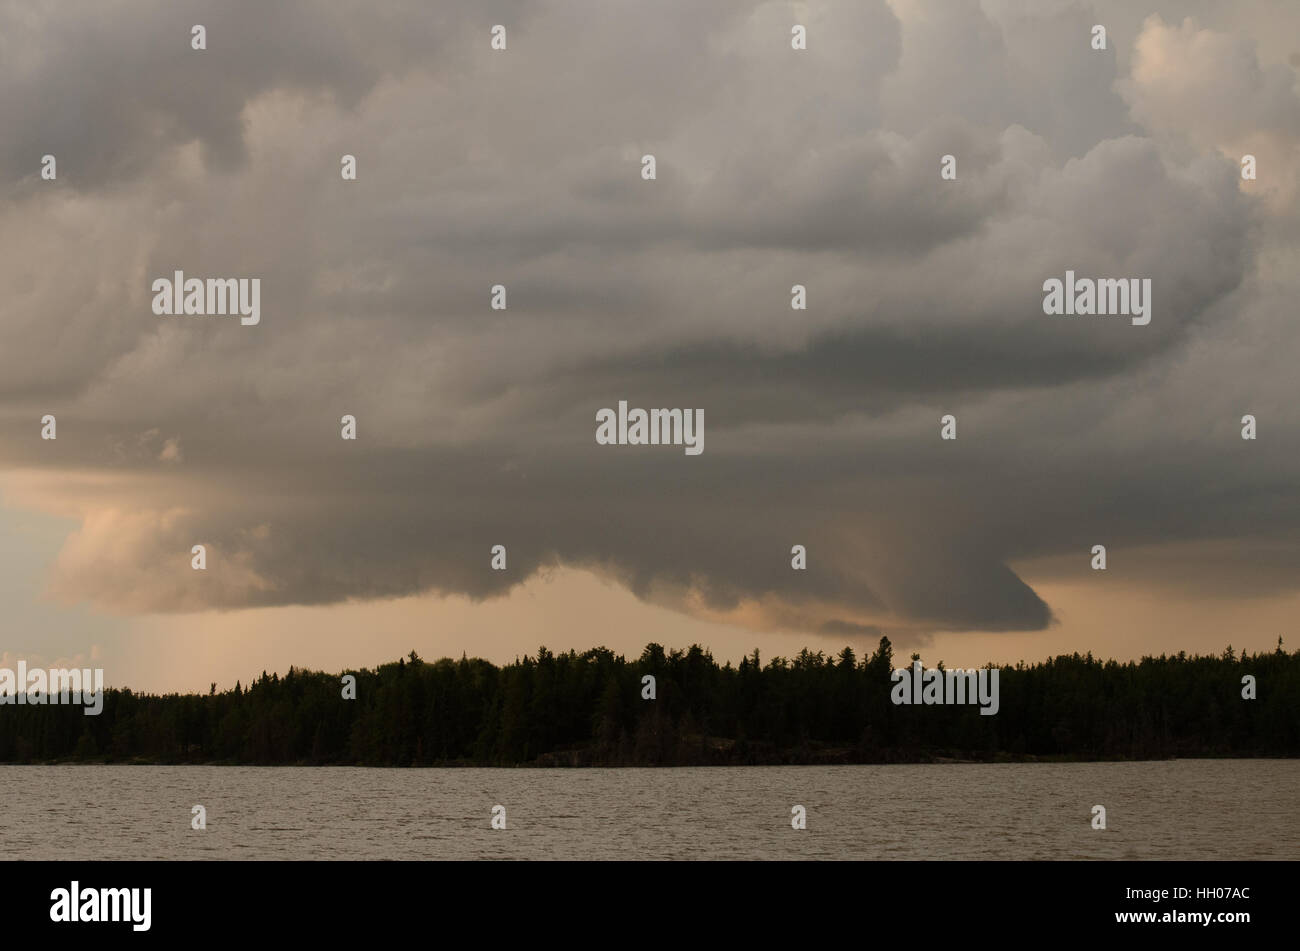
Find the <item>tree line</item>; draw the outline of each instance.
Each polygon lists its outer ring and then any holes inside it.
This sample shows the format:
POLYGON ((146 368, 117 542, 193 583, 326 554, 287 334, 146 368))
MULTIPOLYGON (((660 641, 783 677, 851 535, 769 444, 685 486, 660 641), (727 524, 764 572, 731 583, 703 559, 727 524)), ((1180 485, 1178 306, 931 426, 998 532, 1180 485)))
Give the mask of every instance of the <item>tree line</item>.
POLYGON ((981 717, 978 706, 897 706, 891 701, 893 649, 884 637, 871 655, 860 660, 849 646, 834 655, 805 649, 793 658, 775 657, 763 666, 757 650, 737 664, 718 664, 702 646, 669 650, 652 643, 632 661, 603 647, 557 654, 545 649, 503 666, 468 657, 425 662, 414 651, 393 663, 335 674, 291 668, 218 693, 157 695, 108 688, 100 716, 85 716, 80 705, 0 705, 0 762, 124 762, 404 766, 467 765, 708 765, 912 762, 937 760, 1132 759, 1300 755, 1300 652, 1239 653, 1229 647, 1220 656, 1161 655, 1123 663, 1075 654, 1000 669, 1000 711, 981 717), (1257 699, 1243 699, 1243 676, 1255 677, 1257 699), (355 699, 343 699, 344 675, 355 677, 355 699), (654 699, 645 699, 647 675, 654 678, 654 699))

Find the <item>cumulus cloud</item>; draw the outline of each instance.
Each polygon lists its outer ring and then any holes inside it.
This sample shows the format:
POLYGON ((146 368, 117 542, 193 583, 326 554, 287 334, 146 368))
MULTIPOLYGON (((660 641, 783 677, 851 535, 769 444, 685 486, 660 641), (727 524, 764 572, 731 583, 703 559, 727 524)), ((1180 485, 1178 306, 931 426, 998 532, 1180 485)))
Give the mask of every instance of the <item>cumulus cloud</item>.
MULTIPOLYGON (((1104 54, 1088 48, 1091 7, 841 1, 808 8, 809 50, 789 50, 790 4, 655 4, 610 11, 580 3, 340 6, 161 5, 139 1, 91 31, 54 5, 1 13, 0 120, 16 132, 0 149, 0 278, 12 291, 0 306, 0 461, 13 470, 11 499, 79 519, 49 579, 56 594, 125 613, 334 602, 436 592, 492 598, 551 565, 580 566, 679 611, 764 627, 867 637, 880 631, 1041 630, 1053 611, 1013 567, 1029 559, 1086 567, 1091 544, 1159 553, 1125 567, 1163 585, 1179 574, 1198 590, 1241 574, 1253 551, 1272 566, 1294 563, 1297 413, 1286 396, 1297 335, 1282 311, 1294 284, 1294 241, 1241 181, 1231 148, 1257 134, 1295 146, 1294 72, 1257 62, 1249 36, 1153 18, 1104 54), (150 279, 185 273, 262 279, 262 323, 152 315, 150 279), (1152 324, 1044 316, 1041 283, 1065 274, 1152 279, 1152 324), (704 409, 706 452, 595 445, 595 412, 618 403, 704 409), (1243 444, 1235 421, 1255 412, 1267 437, 1243 444), (42 444, 32 420, 57 412, 59 440, 42 444), (207 20, 209 50, 190 51, 188 24, 207 20), (34 175, 45 151, 60 155, 57 183, 34 175), (487 48, 494 22, 511 29, 507 53, 487 48), (939 416, 958 415, 959 439, 939 440, 939 416), (489 570, 491 545, 508 546, 509 571, 489 570), (489 310, 489 287, 507 285, 509 309, 489 310), (208 545, 208 571, 190 570, 191 545, 208 545), (358 181, 339 179, 342 154, 357 155, 358 181), (810 570, 791 571, 789 550, 806 544, 810 570), (789 308, 793 283, 808 286, 808 311, 789 308), (640 179, 641 154, 657 155, 659 179, 640 179), (357 441, 339 439, 341 415, 357 416, 357 441), (957 182, 939 179, 942 155, 957 156, 957 182)), ((1250 584, 1275 589, 1292 583, 1266 565, 1250 584)))
POLYGON ((1284 64, 1262 65, 1258 59, 1256 38, 1247 35, 1225 34, 1204 28, 1191 16, 1178 23, 1166 23, 1160 16, 1149 17, 1136 43, 1132 75, 1119 84, 1135 119, 1155 133, 1180 139, 1199 149, 1220 149, 1236 160, 1247 154, 1254 154, 1263 172, 1256 191, 1272 197, 1280 212, 1294 214, 1300 187, 1300 97, 1294 68, 1284 64))

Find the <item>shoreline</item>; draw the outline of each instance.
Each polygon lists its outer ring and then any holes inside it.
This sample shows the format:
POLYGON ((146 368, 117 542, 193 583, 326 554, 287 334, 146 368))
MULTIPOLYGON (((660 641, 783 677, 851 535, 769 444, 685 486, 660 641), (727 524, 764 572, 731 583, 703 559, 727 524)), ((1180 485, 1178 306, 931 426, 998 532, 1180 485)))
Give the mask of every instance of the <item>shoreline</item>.
POLYGON ((197 761, 172 761, 143 759, 121 760, 78 760, 72 759, 18 762, 0 762, 0 767, 91 766, 331 769, 454 770, 484 769, 553 771, 631 769, 669 770, 678 769, 740 769, 758 767, 901 766, 930 765, 1047 765, 1108 763, 1121 764, 1208 761, 1300 761, 1300 756, 1280 756, 1214 754, 1201 756, 1190 755, 1144 758, 1109 758, 1078 756, 1033 756, 975 759, 936 755, 930 757, 886 760, 820 761, 763 761, 740 763, 682 763, 660 764, 610 763, 541 763, 535 762, 511 764, 454 761, 422 764, 332 763, 313 763, 304 761, 267 763, 213 760, 197 761))

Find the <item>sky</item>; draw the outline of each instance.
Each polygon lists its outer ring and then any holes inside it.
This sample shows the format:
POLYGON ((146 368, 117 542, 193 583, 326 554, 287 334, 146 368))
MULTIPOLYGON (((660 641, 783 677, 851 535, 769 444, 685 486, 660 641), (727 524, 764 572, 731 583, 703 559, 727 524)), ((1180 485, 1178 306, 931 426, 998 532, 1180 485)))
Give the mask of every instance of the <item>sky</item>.
POLYGON ((371 666, 409 652, 507 661, 538 649, 706 645, 720 660, 892 643, 950 665, 1016 662, 1076 651, 1116 657, 1274 647, 1300 609, 1300 423, 1294 367, 1300 352, 1300 6, 1287 2, 1008 0, 741 2, 186 2, 0 2, 0 665, 101 665, 110 686, 199 691, 271 670, 371 666), (1044 315, 1043 282, 1066 274, 1152 280, 1152 321, 1044 315), (155 315, 151 282, 179 270, 192 277, 259 278, 262 320, 155 315), (597 444, 596 412, 619 404, 703 410, 705 450, 597 444), (807 287, 807 309, 791 309, 791 285, 807 287), (807 50, 791 49, 792 25, 807 27, 807 50), (806 546, 807 570, 791 568, 791 546, 806 546), (507 570, 491 569, 492 546, 506 546, 507 570), (940 417, 952 414, 958 438, 940 439, 940 417), (344 414, 356 417, 357 439, 339 438, 344 414), (192 570, 192 545, 206 546, 207 569, 192 570), (507 309, 489 307, 495 284, 507 287, 507 309), (41 439, 43 415, 56 416, 57 439, 41 439), (356 180, 341 177, 341 156, 356 156, 356 180), (1245 414, 1257 418, 1257 439, 1240 438, 1245 414), (493 25, 506 26, 506 50, 491 48, 493 25), (205 25, 206 49, 191 48, 192 25, 205 25), (1256 156, 1257 179, 1242 179, 1244 154, 1256 156))

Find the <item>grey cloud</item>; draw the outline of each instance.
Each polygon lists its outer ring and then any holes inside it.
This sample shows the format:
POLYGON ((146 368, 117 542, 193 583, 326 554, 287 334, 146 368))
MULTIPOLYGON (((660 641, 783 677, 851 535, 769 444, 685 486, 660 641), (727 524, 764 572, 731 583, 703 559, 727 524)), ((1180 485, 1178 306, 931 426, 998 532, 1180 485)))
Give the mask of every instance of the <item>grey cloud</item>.
POLYGON ((846 636, 876 638, 881 637, 884 633, 880 628, 874 625, 867 625, 844 621, 836 619, 825 621, 818 629, 818 633, 834 637, 846 636))
MULTIPOLYGON (((1235 577, 1225 545, 1291 563, 1297 416, 1282 356, 1298 342, 1284 315, 1295 278, 1258 271, 1265 253, 1295 259, 1217 148, 1171 141, 1187 117, 1169 104, 1132 112, 1111 86, 1126 55, 1092 57, 1077 32, 1092 16, 1075 3, 1030 13, 1011 4, 939 8, 844 2, 810 11, 810 50, 791 52, 786 4, 599 7, 560 3, 492 8, 384 4, 325 12, 302 6, 128 7, 92 40, 48 8, 4 40, 29 49, 22 71, 0 58, 0 118, 18 134, 2 148, 1 277, 13 290, 0 311, 0 457, 8 467, 105 477, 31 487, 30 502, 81 517, 51 577, 59 595, 131 612, 388 598, 424 590, 492 598, 552 564, 582 565, 681 611, 755 611, 776 625, 857 636, 884 630, 1040 630, 1052 610, 1016 570, 1025 561, 1085 554, 1100 537, 1117 550, 1179 545, 1189 584, 1235 577), (262 277, 264 321, 257 327, 149 313, 148 279, 173 271, 262 277), (1151 277, 1156 297, 1153 323, 1043 316, 1041 283, 1070 269, 1087 276, 1151 277), (594 411, 623 399, 642 406, 703 407, 707 450, 595 446, 594 411), (1243 460, 1233 421, 1259 411, 1266 434, 1243 460), (29 181, 40 151, 60 153, 60 183, 29 181), (189 58, 187 22, 207 18, 210 50, 189 58), (492 58, 485 25, 508 20, 511 50, 492 58), (59 413, 58 443, 32 440, 42 412, 59 413), (206 575, 189 571, 188 549, 199 540, 212 546, 206 575), (338 181, 341 151, 359 155, 359 181, 338 181), (660 157, 660 180, 640 181, 641 151, 660 157), (958 442, 938 439, 939 415, 959 416, 958 442), (939 181, 939 156, 958 155, 959 181, 939 181), (509 311, 487 309, 493 283, 509 286, 509 311), (790 311, 790 284, 809 286, 809 310, 790 311), (489 547, 508 546, 510 571, 489 570, 489 547), (337 438, 343 412, 359 419, 356 444, 337 438), (792 543, 809 546, 809 571, 789 569, 792 543), (127 68, 153 51, 147 73, 127 68)), ((1253 575, 1258 590, 1285 587, 1282 570, 1253 575)))

